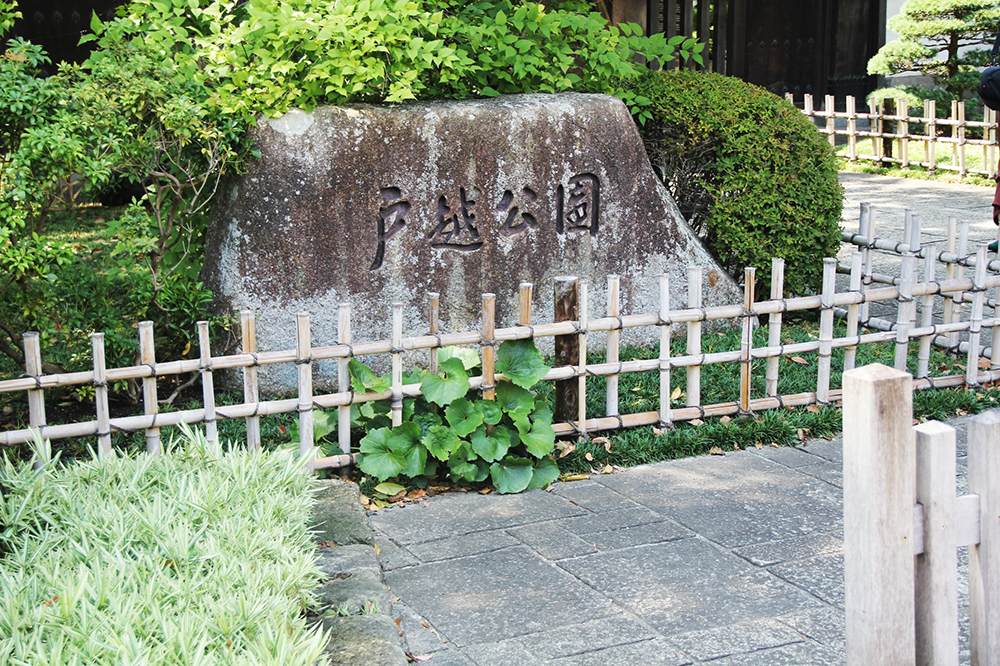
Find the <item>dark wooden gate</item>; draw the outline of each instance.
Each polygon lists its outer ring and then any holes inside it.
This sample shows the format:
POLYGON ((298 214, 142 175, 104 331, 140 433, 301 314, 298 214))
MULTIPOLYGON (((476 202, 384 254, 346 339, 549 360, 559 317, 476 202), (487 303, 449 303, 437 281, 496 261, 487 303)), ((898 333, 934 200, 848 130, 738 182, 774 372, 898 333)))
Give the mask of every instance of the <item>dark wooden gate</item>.
POLYGON ((648 34, 661 31, 669 37, 678 34, 693 35, 709 43, 704 68, 741 78, 781 95, 792 91, 798 102, 806 92, 818 96, 832 93, 840 99, 849 94, 862 97, 876 86, 876 79, 866 74, 867 62, 884 42, 885 0, 611 0, 609 12, 613 22, 629 21, 641 24, 648 34))

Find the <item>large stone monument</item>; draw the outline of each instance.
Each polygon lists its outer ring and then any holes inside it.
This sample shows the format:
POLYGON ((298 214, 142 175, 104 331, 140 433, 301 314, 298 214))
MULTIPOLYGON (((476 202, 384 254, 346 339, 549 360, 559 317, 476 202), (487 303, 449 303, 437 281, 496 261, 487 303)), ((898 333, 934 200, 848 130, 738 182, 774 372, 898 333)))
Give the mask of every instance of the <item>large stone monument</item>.
MULTIPOLYGON (((354 341, 389 338, 391 303, 404 302, 405 336, 427 332, 427 293, 440 292, 443 331, 479 330, 482 292, 494 292, 497 298, 497 328, 516 323, 518 286, 523 280, 535 283, 535 320, 551 322, 553 278, 573 274, 591 285, 590 316, 603 315, 606 275, 621 274, 622 313, 656 312, 659 274, 670 273, 675 309, 686 303, 686 274, 692 264, 705 268, 706 305, 740 303, 740 292, 699 241, 650 167, 639 136, 625 106, 615 97, 586 94, 538 95, 482 100, 320 108, 309 114, 297 110, 257 125, 251 136, 261 155, 245 175, 231 179, 219 194, 207 237, 205 277, 220 310, 257 309, 259 349, 294 349, 294 313, 311 312, 315 345, 335 343, 338 303, 351 302, 354 341)), ((657 339, 653 329, 624 340, 657 339)))

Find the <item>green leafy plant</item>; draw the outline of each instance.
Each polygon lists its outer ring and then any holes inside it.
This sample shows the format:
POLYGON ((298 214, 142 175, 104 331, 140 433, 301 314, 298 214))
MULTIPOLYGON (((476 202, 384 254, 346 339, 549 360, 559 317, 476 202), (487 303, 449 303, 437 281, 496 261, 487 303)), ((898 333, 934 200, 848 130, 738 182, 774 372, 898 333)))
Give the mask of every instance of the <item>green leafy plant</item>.
POLYGON ((992 0, 908 0, 902 6, 899 13, 888 20, 887 27, 900 35, 900 39, 887 42, 868 63, 868 74, 890 75, 905 72, 915 72, 932 77, 935 83, 944 87, 953 99, 959 99, 976 88, 979 78, 977 68, 988 64, 990 52, 986 49, 972 49, 968 47, 992 43, 1000 20, 1000 7, 992 0))
POLYGON ((208 446, 202 434, 187 430, 182 442, 173 442, 163 456, 118 456, 61 466, 46 445, 36 446, 37 469, 28 461, 13 464, 5 454, 0 470, 0 592, 0 660, 5 663, 96 664, 144 663, 173 665, 200 663, 315 664, 329 637, 306 625, 305 612, 314 605, 312 591, 321 579, 307 527, 313 502, 310 477, 302 472, 302 461, 286 453, 239 452, 222 455, 208 446))
MULTIPOLYGON (((553 415, 545 397, 536 395, 530 390, 549 369, 531 340, 516 340, 503 342, 498 350, 497 367, 507 378, 497 384, 495 401, 473 398, 467 372, 461 358, 451 354, 440 362, 438 374, 416 373, 409 379, 420 379, 422 398, 409 399, 408 419, 398 426, 391 427, 386 416, 387 404, 378 412, 374 404, 371 414, 358 423, 368 431, 360 443, 359 469, 382 482, 396 478, 407 479, 419 485, 426 485, 427 478, 442 472, 458 483, 477 483, 490 479, 500 493, 515 493, 533 487, 544 487, 558 478, 558 468, 551 454, 554 448, 553 415)), ((352 384, 356 391, 383 391, 390 385, 359 363, 351 362, 352 384)))
POLYGON ((651 160, 686 218, 725 267, 738 278, 745 266, 756 266, 760 289, 767 289, 772 256, 785 258, 787 290, 800 293, 819 287, 823 258, 835 255, 839 247, 842 194, 834 151, 806 118, 792 104, 766 91, 734 78, 712 73, 681 70, 647 73, 635 83, 633 90, 649 100, 652 119, 641 130, 651 160))

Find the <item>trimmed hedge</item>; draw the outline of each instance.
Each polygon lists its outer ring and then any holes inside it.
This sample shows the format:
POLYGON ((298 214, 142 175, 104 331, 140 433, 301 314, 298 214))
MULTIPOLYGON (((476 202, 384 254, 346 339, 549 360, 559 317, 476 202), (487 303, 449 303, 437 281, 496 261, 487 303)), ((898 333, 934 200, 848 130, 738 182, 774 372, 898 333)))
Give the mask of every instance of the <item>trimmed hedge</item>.
POLYGON ((640 128, 650 159, 683 213, 724 267, 739 279, 745 266, 756 266, 761 290, 768 286, 772 256, 785 258, 785 290, 796 294, 818 289, 822 274, 822 259, 837 255, 843 192, 838 180, 835 152, 813 125, 793 105, 763 89, 734 78, 712 73, 683 70, 647 73, 635 83, 634 93, 650 100, 653 119, 640 128))

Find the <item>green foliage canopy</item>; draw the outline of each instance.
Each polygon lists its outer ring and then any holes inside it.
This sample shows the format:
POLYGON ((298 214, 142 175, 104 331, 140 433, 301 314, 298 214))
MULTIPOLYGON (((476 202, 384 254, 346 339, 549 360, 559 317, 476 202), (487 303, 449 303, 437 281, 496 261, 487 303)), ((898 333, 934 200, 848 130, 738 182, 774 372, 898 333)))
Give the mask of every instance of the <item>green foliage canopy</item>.
POLYGON ((794 105, 758 87, 719 74, 684 71, 647 73, 634 87, 634 92, 650 100, 653 119, 643 128, 647 151, 682 212, 720 261, 738 279, 746 266, 755 266, 761 288, 767 287, 772 257, 783 257, 786 263, 786 289, 798 293, 817 288, 821 280, 823 258, 835 255, 839 247, 839 224, 842 207, 842 189, 839 185, 835 152, 794 105))
POLYGON ((868 74, 890 75, 905 72, 915 72, 933 77, 935 83, 943 86, 956 98, 960 98, 967 92, 974 90, 978 82, 977 68, 988 64, 989 50, 965 48, 992 43, 1000 26, 1000 5, 993 0, 908 0, 902 6, 899 14, 889 19, 887 26, 901 37, 884 45, 868 64, 868 74))

